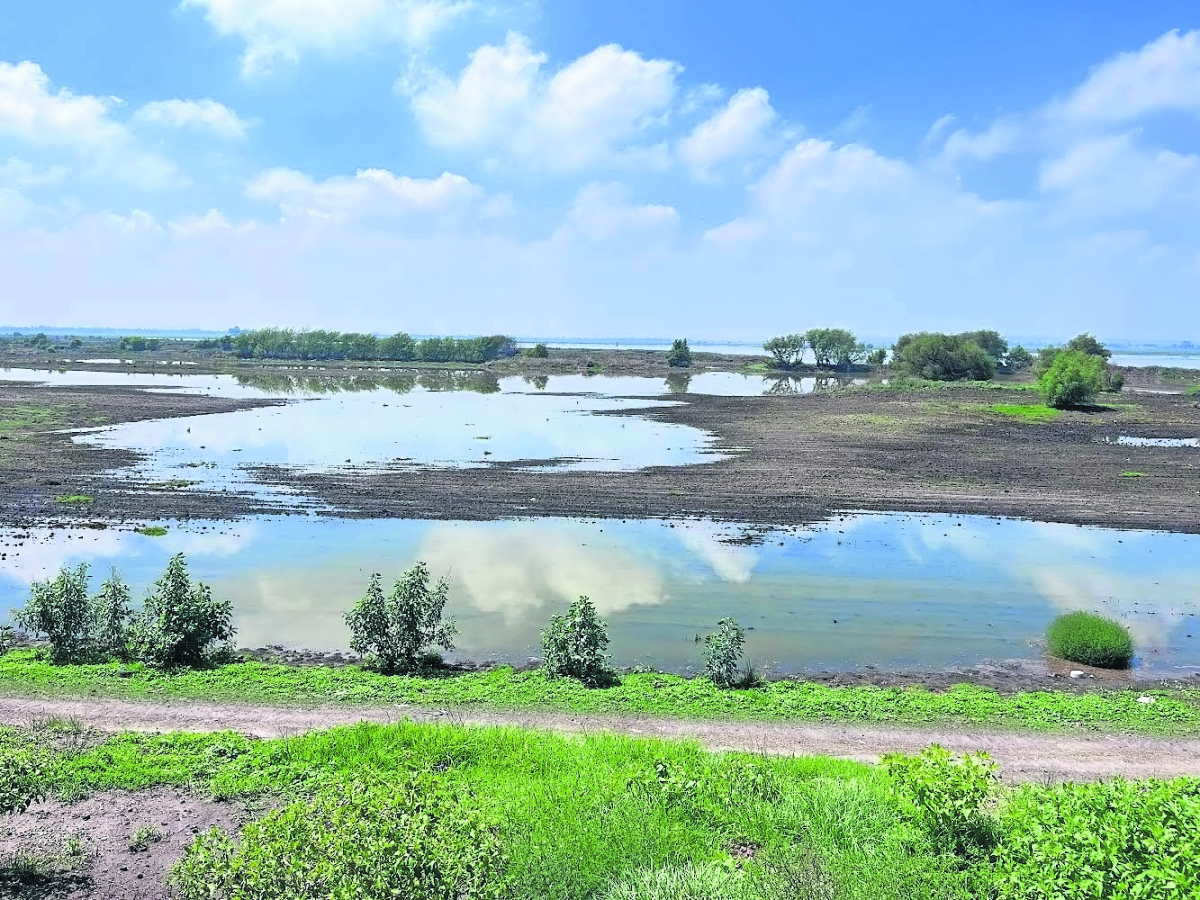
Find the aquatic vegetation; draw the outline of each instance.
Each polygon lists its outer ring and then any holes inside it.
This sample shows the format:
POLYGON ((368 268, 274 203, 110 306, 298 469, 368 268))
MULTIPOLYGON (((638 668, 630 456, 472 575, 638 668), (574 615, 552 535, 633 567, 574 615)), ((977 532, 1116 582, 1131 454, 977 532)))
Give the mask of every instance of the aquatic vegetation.
POLYGON ((134 530, 139 534, 150 537, 160 537, 168 534, 168 528, 163 526, 148 526, 140 528, 134 530))
POLYGON ((1149 477, 1148 473, 1137 471, 1129 470, 1121 472, 1119 477, 1128 478, 1138 478, 1149 477))
POLYGON ((1134 654, 1134 644, 1128 630, 1118 622, 1090 613, 1080 611, 1066 614, 1055 619, 1047 629, 1047 646, 1051 654, 1063 659, 1101 668, 1118 669, 1127 668, 1134 654))

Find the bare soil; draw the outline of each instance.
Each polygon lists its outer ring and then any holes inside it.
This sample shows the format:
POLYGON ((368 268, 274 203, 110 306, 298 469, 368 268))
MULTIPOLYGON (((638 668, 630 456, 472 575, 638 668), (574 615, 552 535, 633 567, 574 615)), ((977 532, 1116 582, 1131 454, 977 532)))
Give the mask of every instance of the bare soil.
POLYGON ((714 751, 739 751, 778 755, 826 755, 873 763, 889 752, 914 752, 935 742, 955 751, 986 750, 994 756, 1007 780, 1090 780, 1118 776, 1130 778, 1200 775, 1200 739, 1173 739, 1111 734, 1043 734, 943 728, 890 728, 852 725, 725 722, 700 722, 644 717, 597 716, 542 712, 465 709, 432 709, 402 705, 372 708, 319 707, 309 708, 187 702, 136 702, 100 699, 42 699, 0 698, 0 723, 18 725, 49 717, 72 719, 89 728, 108 731, 185 732, 233 731, 264 738, 284 736, 358 722, 439 721, 457 725, 507 725, 571 734, 600 732, 671 739, 692 739, 714 751))

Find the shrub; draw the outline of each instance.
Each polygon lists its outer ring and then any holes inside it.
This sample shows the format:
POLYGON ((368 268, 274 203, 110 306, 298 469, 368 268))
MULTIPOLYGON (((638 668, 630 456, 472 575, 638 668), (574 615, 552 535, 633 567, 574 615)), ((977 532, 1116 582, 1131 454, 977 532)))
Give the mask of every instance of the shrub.
POLYGON ((50 659, 58 664, 76 661, 84 656, 90 635, 92 608, 87 597, 89 576, 87 563, 81 563, 75 570, 63 567, 52 581, 33 582, 29 599, 25 607, 14 611, 13 618, 20 626, 35 635, 45 635, 50 645, 50 659))
POLYGON ((866 362, 872 365, 879 366, 885 363, 887 356, 887 350, 883 348, 877 348, 869 353, 866 358, 866 362))
POLYGON ((291 804, 243 827, 238 841, 216 827, 191 844, 169 878, 183 900, 238 897, 244 900, 339 898, 372 900, 497 900, 506 895, 505 859, 495 825, 461 800, 463 795, 422 776, 411 776, 400 784, 354 784, 328 788, 312 799, 291 804))
POLYGON ((898 340, 894 349, 894 362, 902 372, 921 378, 936 381, 977 380, 989 380, 995 375, 996 365, 994 358, 976 344, 961 337, 935 333, 906 334, 898 340))
POLYGON ((979 330, 962 333, 956 336, 961 339, 975 344, 985 351, 998 365, 1004 360, 1009 352, 1008 342, 995 330, 979 330))
POLYGON ((745 631, 733 618, 724 618, 718 622, 718 631, 705 636, 705 663, 708 676, 718 686, 724 688, 732 687, 736 683, 745 640, 745 631))
POLYGON ((30 748, 17 748, 0 745, 0 815, 24 812, 29 806, 46 797, 50 781, 50 766, 48 758, 43 752, 30 748))
POLYGON ((815 328, 806 332, 805 338, 814 355, 815 361, 818 367, 848 369, 851 364, 862 360, 867 354, 866 345, 859 341, 853 333, 845 329, 837 328, 815 328))
POLYGON ((91 613, 90 638, 98 654, 104 657, 114 657, 123 660, 128 658, 130 650, 130 627, 133 617, 129 587, 122 582, 117 571, 113 568, 108 579, 104 582, 99 593, 90 601, 91 613))
POLYGON ((667 356, 667 362, 670 367, 681 368, 690 367, 692 362, 690 350, 686 339, 675 339, 667 356))
POLYGON ((1106 369, 1103 358, 1070 350, 1065 350, 1057 353, 1052 364, 1039 376, 1038 383, 1048 405, 1060 409, 1089 404, 1097 393, 1104 389, 1106 369))
POLYGON ((1069 351, 1079 352, 1088 355, 1099 357, 1106 361, 1112 356, 1112 352, 1090 334, 1085 333, 1077 336, 1068 342, 1065 349, 1069 351))
POLYGON ((940 849, 975 857, 992 845, 996 837, 994 824, 982 810, 997 779, 996 766, 986 752, 954 756, 936 743, 914 756, 892 754, 884 757, 883 762, 900 795, 913 805, 911 815, 940 849))
POLYGON ((1052 655, 1063 659, 1101 668, 1116 669, 1127 668, 1134 654, 1134 645, 1128 630, 1118 622, 1086 612, 1073 612, 1058 617, 1049 626, 1047 632, 1047 643, 1049 651, 1052 655))
POLYGON ((230 601, 214 599, 208 586, 200 582, 192 583, 187 571, 185 558, 182 553, 172 557, 163 576, 156 582, 132 628, 132 639, 137 653, 149 663, 164 668, 206 666, 228 656, 235 631, 232 625, 232 605, 230 601))
POLYGON ((548 348, 546 344, 538 341, 532 348, 528 348, 525 353, 528 357, 537 358, 548 358, 549 354, 548 348))
POLYGON ((609 642, 606 623, 598 616, 595 606, 588 597, 582 596, 563 614, 554 616, 541 636, 544 655, 544 669, 550 676, 574 678, 588 685, 597 686, 612 684, 616 679, 608 663, 610 656, 604 651, 609 642))
POLYGON ((775 367, 781 369, 793 369, 801 364, 806 346, 806 336, 802 334, 791 334, 772 338, 763 344, 763 349, 772 355, 775 367))
POLYGON ((1028 369, 1033 363, 1034 359, 1033 355, 1027 349, 1020 345, 1017 345, 1008 352, 1006 359, 1006 363, 1009 368, 1018 371, 1028 369))
POLYGON ((1200 840, 1195 823, 1200 822, 1200 779, 1181 779, 1174 781, 1067 783, 1049 787, 1028 785, 1015 793, 1001 815, 1003 843, 995 850, 992 875, 994 895, 999 900, 1116 900, 1120 898, 1153 898, 1157 900, 1182 900, 1200 895, 1200 840))
POLYGON ((1193 397, 1200 396, 1200 385, 1193 385, 1184 390, 1184 395, 1186 396, 1193 397))
POLYGON ((436 646, 451 651, 457 628, 453 620, 443 622, 442 617, 449 590, 449 581, 441 579, 431 587, 428 567, 422 562, 417 562, 395 583, 391 596, 384 598, 379 574, 372 574, 366 593, 346 615, 345 619, 352 635, 351 646, 358 653, 371 657, 384 674, 409 673, 418 670, 436 646))
POLYGON ((1120 393, 1123 389, 1125 382, 1124 374, 1111 368, 1106 368, 1104 378, 1104 391, 1111 393, 1120 393))

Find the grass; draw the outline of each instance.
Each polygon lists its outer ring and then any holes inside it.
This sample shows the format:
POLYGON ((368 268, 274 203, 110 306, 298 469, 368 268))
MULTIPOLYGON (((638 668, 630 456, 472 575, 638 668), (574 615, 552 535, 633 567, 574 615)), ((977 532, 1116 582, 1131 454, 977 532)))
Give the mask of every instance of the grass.
POLYGON ((1047 645, 1051 654, 1060 658, 1092 666, 1113 669, 1124 669, 1128 667, 1134 653, 1133 641, 1127 629, 1118 622, 1090 613, 1079 611, 1059 616, 1049 626, 1047 632, 1047 645))
POLYGON ((287 799, 310 796, 323 787, 365 778, 391 783, 413 771, 430 773, 453 793, 476 804, 499 827, 512 881, 509 897, 545 900, 655 896, 635 887, 693 869, 740 879, 764 864, 785 866, 797 850, 807 854, 810 874, 846 900, 971 897, 971 877, 954 858, 935 854, 925 839, 911 830, 882 770, 868 765, 823 758, 773 758, 704 752, 696 744, 602 735, 568 737, 512 728, 460 727, 403 722, 386 726, 366 724, 262 742, 233 734, 123 734, 100 746, 62 759, 56 789, 68 799, 107 789, 140 790, 162 785, 194 789, 221 799, 278 796, 287 799), (739 875, 735 856, 749 850, 755 860, 739 875))
POLYGON ((0 434, 7 435, 18 432, 32 432, 49 430, 65 425, 70 419, 72 412, 78 407, 68 404, 14 404, 0 409, 0 434))
POLYGON ((1131 471, 1124 471, 1120 473, 1120 477, 1125 478, 1138 478, 1149 477, 1148 474, 1143 472, 1129 470, 1131 471))
POLYGON ((355 667, 297 667, 257 662, 236 663, 208 670, 159 673, 137 664, 127 667, 117 664, 54 666, 27 650, 13 650, 0 659, 0 695, 31 697, 97 697, 157 700, 201 700, 303 706, 412 704, 417 706, 522 709, 615 715, 643 715, 698 720, 845 722, 915 725, 936 724, 1035 730, 1121 731, 1148 734, 1195 734, 1200 728, 1200 689, 1126 689, 1080 694, 1037 690, 1006 694, 964 683, 937 693, 922 688, 834 687, 816 683, 777 681, 749 690, 720 690, 707 680, 660 674, 628 674, 613 688, 588 688, 568 679, 550 679, 539 671, 518 672, 505 668, 430 677, 382 675, 355 667), (1155 704, 1139 704, 1138 696, 1155 696, 1155 704))
POLYGON ((1200 384, 1189 386, 1184 392, 1184 395, 1192 397, 1200 396, 1200 384))
POLYGON ((168 534, 168 528, 163 526, 148 526, 136 529, 136 533, 150 537, 160 537, 168 534))
POLYGON ((997 414, 1016 417, 1029 422, 1041 422, 1050 421, 1061 416, 1062 411, 1042 404, 1015 405, 1011 404, 996 404, 986 408, 990 411, 997 414))
POLYGON ((75 494, 73 495, 60 495, 55 498, 56 502, 62 504, 89 504, 95 502, 95 498, 88 495, 75 494))

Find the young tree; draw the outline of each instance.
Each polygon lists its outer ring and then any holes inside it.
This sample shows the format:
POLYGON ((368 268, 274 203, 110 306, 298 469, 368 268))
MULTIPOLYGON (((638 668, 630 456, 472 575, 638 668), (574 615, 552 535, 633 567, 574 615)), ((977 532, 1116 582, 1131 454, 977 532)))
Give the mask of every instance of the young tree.
POLYGON ((763 349, 772 355, 776 369, 793 369, 801 364, 806 346, 806 336, 802 334, 791 334, 772 338, 763 344, 763 349))
POLYGON ((187 571, 184 553, 172 557, 163 576, 156 582, 132 628, 134 646, 138 655, 154 665, 164 668, 205 666, 228 654, 235 633, 232 623, 232 602, 214 599, 208 586, 201 582, 193 584, 187 571))
POLYGON ((1032 354, 1025 348, 1021 345, 1017 345, 1008 352, 1006 359, 1006 363, 1009 368, 1015 371, 1020 371, 1028 368, 1033 364, 1034 358, 1032 354))
POLYGON ((975 344, 989 354, 997 364, 1003 363, 1008 351, 1008 342, 995 330, 978 330, 961 334, 957 337, 975 344))
POLYGON ((1085 333, 1072 338, 1067 344, 1065 349, 1080 352, 1087 355, 1100 357, 1107 361, 1112 355, 1111 351, 1090 334, 1085 333))
POLYGON ((125 585, 114 566, 98 594, 91 601, 91 639, 100 655, 124 660, 128 658, 130 649, 130 624, 133 617, 129 587, 125 585))
POLYGON ((858 341, 854 334, 846 329, 834 328, 815 328, 806 332, 805 338, 814 355, 817 366, 823 368, 835 368, 848 369, 852 363, 860 361, 866 356, 867 350, 866 345, 858 341))
POLYGON ((360 654, 371 657, 384 674, 409 673, 419 670, 434 648, 452 651, 458 630, 453 620, 443 622, 442 617, 450 586, 444 577, 431 587, 429 570, 424 562, 417 562, 395 583, 391 595, 385 599, 379 574, 372 574, 366 593, 344 617, 352 634, 351 647, 360 654))
POLYGON ((73 570, 64 566, 53 580, 33 583, 29 599, 25 607, 14 611, 14 620, 23 628, 35 635, 45 635, 50 644, 50 659, 57 664, 77 662, 85 655, 90 634, 92 609, 87 596, 89 579, 87 563, 81 563, 73 570))
POLYGON ((667 362, 670 367, 679 368, 686 368, 691 366, 692 359, 687 339, 675 339, 667 356, 667 362))
POLYGON ((550 676, 574 678, 590 686, 601 686, 611 684, 615 677, 608 664, 609 656, 605 651, 609 641, 606 623, 600 618, 594 605, 587 596, 582 596, 563 614, 554 616, 542 634, 542 645, 544 653, 544 669, 550 676))
POLYGON ((718 687, 727 688, 731 687, 737 682, 745 639, 745 630, 733 618, 723 618, 718 623, 718 631, 705 636, 705 663, 708 676, 718 687))
POLYGON ((1076 350, 1063 350, 1056 354, 1053 364, 1039 377, 1038 383, 1048 405, 1059 409, 1089 404, 1097 394, 1105 388, 1105 365, 1103 356, 1087 354, 1076 350))

